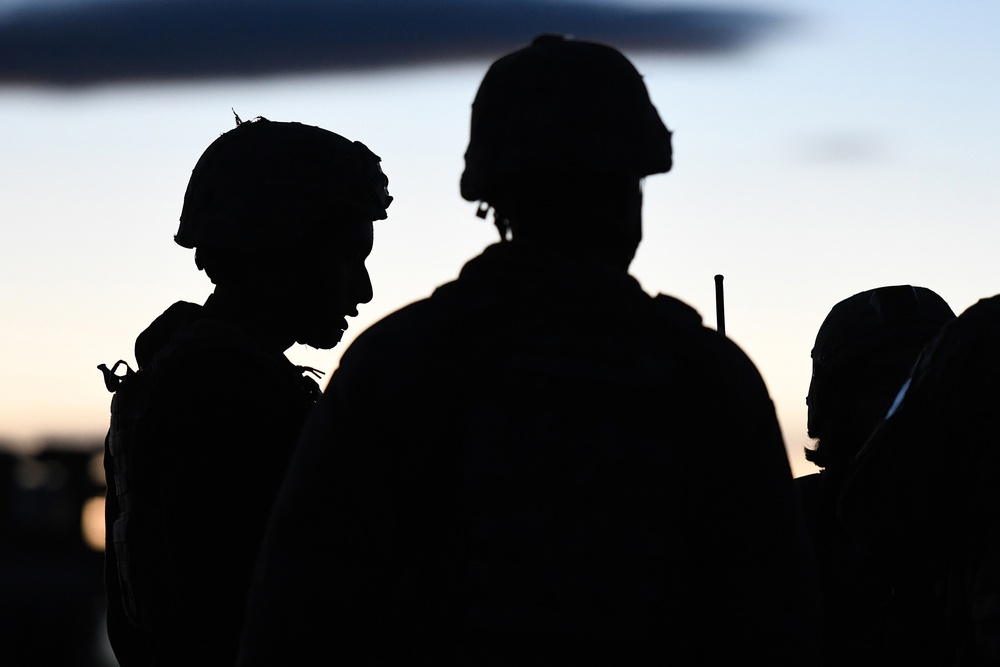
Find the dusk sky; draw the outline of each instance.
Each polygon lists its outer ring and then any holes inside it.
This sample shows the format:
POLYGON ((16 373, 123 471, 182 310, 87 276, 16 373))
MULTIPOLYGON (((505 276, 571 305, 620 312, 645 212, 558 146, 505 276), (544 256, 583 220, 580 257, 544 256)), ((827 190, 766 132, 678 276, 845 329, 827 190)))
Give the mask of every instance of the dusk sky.
POLYGON ((318 125, 365 143, 382 158, 394 200, 387 220, 376 223, 375 249, 368 263, 376 294, 333 352, 294 347, 287 355, 296 363, 332 370, 345 346, 367 325, 455 277, 463 264, 497 236, 458 195, 472 99, 489 62, 546 31, 616 44, 634 61, 674 138, 675 169, 645 181, 645 237, 631 271, 649 293, 665 292, 689 302, 715 327, 713 275, 726 275, 728 333, 757 364, 774 399, 795 472, 809 471, 802 458, 811 345, 820 324, 835 302, 872 287, 909 283, 937 290, 957 312, 999 291, 1000 134, 997 130, 1000 4, 989 2, 770 1, 753 3, 545 2, 197 2, 186 0, 0 1, 0 281, 0 436, 22 450, 53 434, 99 436, 107 429, 109 399, 95 365, 133 358, 134 337, 173 301, 204 301, 212 285, 194 266, 193 253, 172 243, 189 173, 206 145, 233 126, 232 113, 318 125))

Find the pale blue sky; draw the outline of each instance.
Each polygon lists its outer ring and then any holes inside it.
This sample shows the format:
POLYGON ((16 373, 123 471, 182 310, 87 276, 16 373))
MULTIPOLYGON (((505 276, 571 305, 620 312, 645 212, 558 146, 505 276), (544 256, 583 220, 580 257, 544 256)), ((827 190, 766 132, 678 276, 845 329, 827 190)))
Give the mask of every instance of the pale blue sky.
MULTIPOLYGON (((769 386, 796 469, 804 472, 798 452, 805 443, 805 401, 814 333, 834 302, 879 285, 910 283, 935 289, 958 311, 1000 290, 998 211, 1000 207, 1000 137, 996 129, 1000 51, 995 38, 1000 6, 992 2, 773 2, 752 5, 795 16, 791 24, 740 54, 685 56, 630 53, 666 123, 675 131, 675 169, 646 181, 646 235, 632 270, 649 293, 667 292, 690 302, 714 326, 713 274, 726 274, 728 332, 753 358, 769 386)), ((0 254, 0 434, 28 444, 43 434, 100 433, 107 427, 109 397, 94 366, 132 356, 133 337, 175 299, 203 301, 211 285, 194 267, 191 253, 171 243, 187 178, 202 149, 232 125, 231 106, 242 116, 305 121, 365 142, 382 157, 395 200, 388 220, 377 224, 371 269, 376 297, 352 323, 345 343, 374 320, 454 277, 462 264, 494 239, 495 232, 457 195, 471 102, 483 72, 494 55, 462 63, 352 74, 285 75, 239 82, 113 84, 71 91, 8 85, 0 88, 0 223, 4 231, 0 254)), ((293 348, 293 361, 332 370, 344 346, 329 352, 293 348)))

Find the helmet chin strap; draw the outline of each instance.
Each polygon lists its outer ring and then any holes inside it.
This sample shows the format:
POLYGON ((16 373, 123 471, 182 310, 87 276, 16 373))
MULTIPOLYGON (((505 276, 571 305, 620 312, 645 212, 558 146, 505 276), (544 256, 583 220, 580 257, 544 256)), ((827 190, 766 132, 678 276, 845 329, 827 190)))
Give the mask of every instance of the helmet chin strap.
POLYGON ((494 209, 494 225, 498 231, 502 242, 507 242, 512 240, 513 236, 510 226, 509 220, 494 209))
POLYGON ((476 216, 481 219, 486 219, 491 209, 493 210, 494 218, 493 223, 499 233, 502 242, 513 240, 509 222, 506 217, 500 214, 487 201, 481 201, 478 206, 476 212, 476 216))

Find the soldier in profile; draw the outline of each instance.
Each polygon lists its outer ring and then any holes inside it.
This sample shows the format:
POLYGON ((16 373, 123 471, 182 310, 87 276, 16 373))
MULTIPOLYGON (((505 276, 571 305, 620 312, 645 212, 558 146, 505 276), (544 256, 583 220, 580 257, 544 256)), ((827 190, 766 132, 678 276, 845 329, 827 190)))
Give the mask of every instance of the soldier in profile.
POLYGON ((840 499, 840 511, 844 524, 862 545, 899 569, 911 572, 940 594, 931 598, 943 619, 948 651, 944 665, 1000 665, 1000 486, 996 480, 1000 459, 997 437, 998 374, 1000 370, 1000 296, 980 300, 947 325, 925 347, 886 415, 860 453, 840 499))
POLYGON ((703 326, 699 314, 676 298, 648 296, 627 272, 642 235, 642 180, 672 166, 671 138, 634 66, 612 46, 548 35, 492 64, 473 104, 462 196, 493 212, 501 240, 465 265, 457 279, 369 328, 349 349, 309 422, 274 512, 250 603, 240 665, 293 664, 314 654, 351 664, 541 665, 661 662, 720 664, 751 657, 767 665, 811 662, 817 619, 810 563, 786 457, 771 401, 756 368, 731 340, 703 326))
POLYGON ((941 297, 927 288, 899 284, 860 292, 836 304, 821 325, 811 354, 813 371, 808 394, 808 433, 816 442, 815 448, 806 450, 806 458, 821 468, 821 472, 796 479, 822 580, 824 605, 824 664, 850 666, 900 664, 942 665, 940 625, 925 598, 932 591, 880 562, 852 539, 837 517, 837 502, 854 459, 888 409, 923 347, 955 314, 941 297))
POLYGON ((195 165, 186 193, 176 243, 195 250, 195 261, 216 286, 204 305, 175 302, 136 339, 137 370, 121 376, 103 366, 109 389, 116 392, 104 459, 109 485, 107 508, 108 635, 121 665, 221 665, 234 663, 252 571, 268 515, 302 426, 320 393, 315 382, 283 355, 296 342, 327 350, 337 344, 358 306, 373 297, 364 261, 372 247, 372 221, 385 218, 390 199, 378 158, 362 144, 317 127, 260 119, 242 123, 213 142, 195 165))

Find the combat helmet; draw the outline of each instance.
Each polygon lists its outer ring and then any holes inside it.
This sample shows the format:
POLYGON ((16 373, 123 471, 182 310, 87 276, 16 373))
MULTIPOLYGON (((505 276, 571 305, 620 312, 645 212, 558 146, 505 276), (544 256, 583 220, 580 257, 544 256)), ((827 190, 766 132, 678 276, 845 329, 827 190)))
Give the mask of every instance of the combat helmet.
POLYGON ((639 177, 666 172, 672 167, 671 135, 652 104, 640 74, 623 54, 609 45, 542 34, 527 47, 507 55, 494 62, 483 79, 472 106, 470 140, 465 156, 465 169, 461 179, 461 194, 466 200, 489 202, 511 177, 530 169, 535 175, 587 171, 620 173, 639 177))
POLYGON ((362 144, 321 128, 293 122, 273 122, 263 118, 242 123, 237 116, 237 127, 219 137, 206 149, 194 168, 185 195, 175 242, 186 248, 215 248, 253 250, 296 247, 311 224, 336 223, 339 215, 371 221, 384 219, 392 199, 387 190, 388 180, 380 169, 380 158, 362 144))
POLYGON ((828 426, 830 397, 847 370, 857 368, 859 364, 878 363, 890 359, 897 364, 905 364, 904 375, 921 350, 943 325, 955 318, 954 312, 938 294, 928 288, 900 285, 877 288, 856 294, 836 304, 821 325, 812 350, 812 374, 807 401, 809 407, 807 427, 810 437, 821 438, 828 426))

